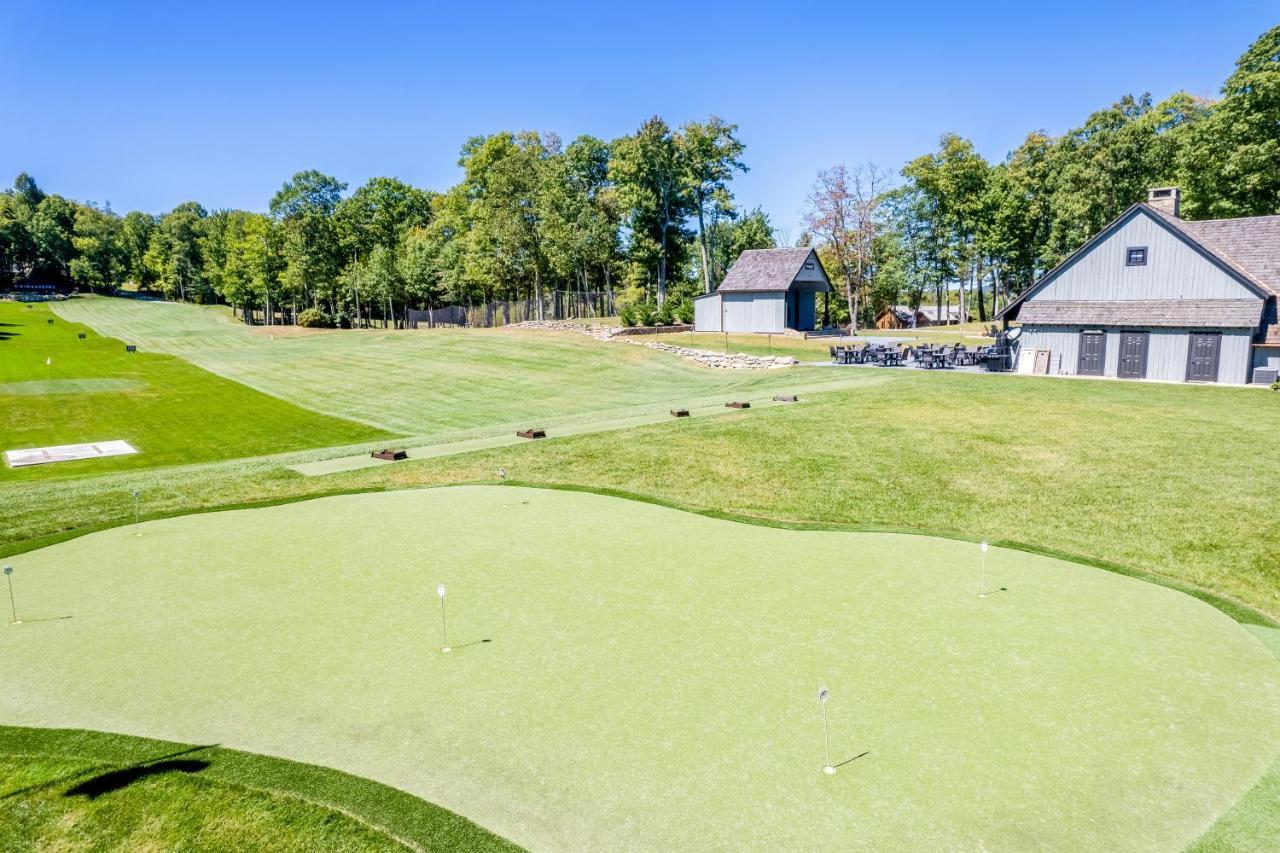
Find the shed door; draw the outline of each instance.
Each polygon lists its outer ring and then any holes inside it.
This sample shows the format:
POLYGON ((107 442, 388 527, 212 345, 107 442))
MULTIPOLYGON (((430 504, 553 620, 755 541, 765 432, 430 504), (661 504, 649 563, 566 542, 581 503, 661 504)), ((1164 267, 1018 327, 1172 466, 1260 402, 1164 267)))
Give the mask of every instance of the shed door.
POLYGON ((1221 337, 1220 333, 1193 333, 1189 337, 1189 345, 1187 375, 1187 381, 1217 382, 1221 337))
POLYGON ((1102 376, 1104 374, 1106 337, 1105 333, 1100 331, 1086 331, 1081 333, 1079 348, 1078 371, 1080 375, 1102 376))
POLYGON ((1119 378, 1140 379, 1145 377, 1148 347, 1148 333, 1144 332, 1125 331, 1121 333, 1118 372, 1119 378))

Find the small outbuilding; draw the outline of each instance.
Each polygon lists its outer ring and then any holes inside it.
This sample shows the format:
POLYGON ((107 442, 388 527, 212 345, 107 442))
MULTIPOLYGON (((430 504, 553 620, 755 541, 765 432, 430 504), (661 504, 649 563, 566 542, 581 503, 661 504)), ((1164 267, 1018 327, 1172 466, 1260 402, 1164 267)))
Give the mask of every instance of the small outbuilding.
POLYGON ((815 251, 810 248, 779 248, 744 251, 730 269, 717 291, 695 298, 695 330, 740 333, 781 333, 786 330, 807 331, 815 329, 817 319, 816 294, 832 291, 831 282, 815 251))

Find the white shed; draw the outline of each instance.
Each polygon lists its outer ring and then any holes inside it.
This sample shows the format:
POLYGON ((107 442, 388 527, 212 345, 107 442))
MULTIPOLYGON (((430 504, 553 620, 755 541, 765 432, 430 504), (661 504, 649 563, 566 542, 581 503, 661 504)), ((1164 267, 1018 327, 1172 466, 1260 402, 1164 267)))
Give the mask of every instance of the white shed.
POLYGON ((816 253, 810 248, 782 248, 744 251, 733 265, 717 291, 695 298, 695 331, 780 333, 787 329, 806 331, 816 328, 816 293, 832 291, 830 281, 816 253))

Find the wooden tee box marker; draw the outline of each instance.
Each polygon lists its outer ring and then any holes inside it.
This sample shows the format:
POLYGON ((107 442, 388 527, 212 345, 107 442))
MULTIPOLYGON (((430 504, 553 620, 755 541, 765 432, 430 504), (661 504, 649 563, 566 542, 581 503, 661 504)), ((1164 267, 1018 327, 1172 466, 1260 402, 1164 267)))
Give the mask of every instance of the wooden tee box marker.
POLYGON ((407 452, 403 450, 398 450, 385 449, 371 453, 372 458, 390 461, 399 461, 408 458, 407 452))
POLYGON ((670 411, 671 416, 679 418, 685 418, 690 417, 689 409, 674 409, 670 411))
POLYGON ((738 409, 746 409, 751 407, 750 402, 744 401, 732 401, 726 403, 724 407, 738 409))
POLYGON ((789 403, 798 401, 798 397, 793 394, 774 395, 773 400, 777 402, 785 402, 789 403))
POLYGON ((532 428, 519 431, 515 434, 519 437, 527 439, 536 439, 545 438, 546 434, 545 430, 532 428))

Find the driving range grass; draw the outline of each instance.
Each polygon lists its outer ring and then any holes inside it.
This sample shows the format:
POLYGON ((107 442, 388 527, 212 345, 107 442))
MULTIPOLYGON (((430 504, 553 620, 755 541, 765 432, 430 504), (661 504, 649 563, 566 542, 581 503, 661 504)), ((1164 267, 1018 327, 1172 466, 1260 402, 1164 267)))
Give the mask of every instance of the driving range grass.
POLYGON ((121 341, 103 337, 87 327, 60 319, 45 305, 0 301, 0 450, 123 439, 140 451, 133 455, 12 469, 0 464, 0 481, 36 480, 257 455, 271 452, 373 440, 384 434, 376 428, 311 412, 208 372, 175 357, 145 352, 127 353, 121 341))
POLYGON ((330 769, 205 745, 182 744, 83 730, 0 727, 0 847, 7 849, 229 850, 282 851, 321 849, 357 851, 405 850, 513 850, 518 848, 459 817, 397 790, 330 769))
POLYGON ((188 516, 95 534, 15 558, 22 625, 4 627, 7 654, 0 658, 0 717, 15 725, 90 728, 247 750, 336 768, 413 793, 530 849, 1027 849, 1179 849, 1195 841, 1248 794, 1280 753, 1280 662, 1254 634, 1202 602, 1152 584, 1038 555, 993 548, 987 573, 991 596, 978 597, 979 555, 974 544, 917 536, 788 531, 733 523, 600 495, 507 486, 417 490, 327 498, 262 509, 188 516), (817 687, 831 688, 831 761, 839 772, 826 777, 817 687), (436 583, 447 583, 450 654, 443 654, 436 583))
MULTIPOLYGON (((232 318, 227 308, 97 297, 70 300, 55 307, 62 316, 155 351, 179 356, 210 371, 313 410, 370 424, 406 436, 433 436, 451 431, 484 428, 500 431, 583 419, 612 418, 758 395, 777 384, 776 371, 711 369, 646 348, 617 342, 603 343, 577 333, 527 329, 309 330, 287 327, 249 327, 232 318)), ((849 376, 819 367, 787 372, 789 383, 839 385, 849 376)))

